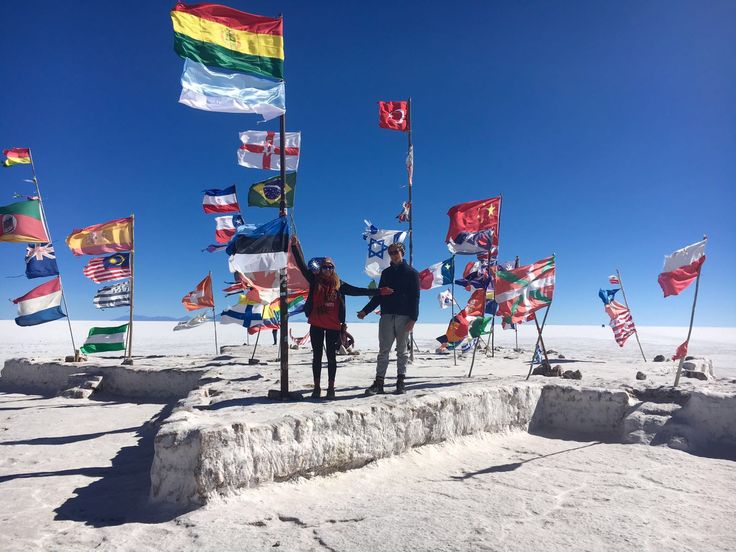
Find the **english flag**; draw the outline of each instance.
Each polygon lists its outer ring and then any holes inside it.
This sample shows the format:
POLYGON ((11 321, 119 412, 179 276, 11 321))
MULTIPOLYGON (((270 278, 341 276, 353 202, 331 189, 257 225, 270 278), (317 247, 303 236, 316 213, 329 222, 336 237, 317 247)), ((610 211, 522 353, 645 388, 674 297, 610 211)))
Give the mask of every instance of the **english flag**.
POLYGON ((404 131, 410 130, 409 114, 407 101, 379 101, 379 127, 393 130, 404 131))
POLYGON ((191 311, 207 307, 212 308, 214 307, 214 299, 212 291, 212 286, 211 275, 208 274, 197 286, 196 289, 190 292, 182 298, 182 302, 187 311, 191 311))
POLYGON ((688 287, 698 276, 706 257, 704 251, 707 239, 701 241, 676 251, 670 255, 665 257, 664 267, 658 278, 658 281, 664 293, 664 298, 673 295, 678 295, 688 287))

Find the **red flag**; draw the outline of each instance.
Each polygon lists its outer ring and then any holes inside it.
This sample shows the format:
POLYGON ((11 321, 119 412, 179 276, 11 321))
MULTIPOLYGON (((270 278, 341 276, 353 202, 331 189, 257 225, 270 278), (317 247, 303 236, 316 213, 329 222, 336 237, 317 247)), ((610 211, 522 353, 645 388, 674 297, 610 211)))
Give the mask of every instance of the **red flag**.
POLYGON ((390 102, 379 102, 379 127, 395 130, 404 131, 410 130, 408 107, 408 102, 404 101, 390 102))
POLYGON ((209 275, 199 283, 195 289, 182 298, 182 302, 187 311, 195 310, 207 307, 214 308, 214 301, 212 287, 211 275, 209 275))
POLYGON ((473 317, 483 316, 485 303, 486 289, 478 289, 472 293, 465 308, 466 316, 473 317))
POLYGON ((495 300, 498 304, 497 315, 511 323, 516 323, 527 319, 529 314, 549 305, 553 298, 555 283, 555 257, 552 256, 510 271, 498 270, 495 283, 495 300))
POLYGON ((673 355, 672 360, 677 360, 686 357, 688 352, 688 341, 684 341, 680 346, 679 345, 676 351, 674 357, 673 355))
POLYGON ((664 297, 680 294, 685 289, 697 278, 700 273, 701 267, 706 258, 704 252, 707 239, 701 241, 676 251, 672 254, 665 257, 665 261, 662 273, 659 274, 658 281, 664 293, 664 297))
POLYGON ((468 335, 469 329, 469 322, 466 317, 466 311, 462 310, 453 317, 449 324, 446 333, 436 339, 441 343, 456 343, 463 340, 468 335))
POLYGON ((450 224, 446 238, 446 242, 453 240, 462 232, 477 232, 484 230, 493 229, 494 243, 497 244, 500 205, 501 201, 501 197, 496 197, 483 200, 474 201, 461 204, 451 207, 448 213, 450 220, 450 224))

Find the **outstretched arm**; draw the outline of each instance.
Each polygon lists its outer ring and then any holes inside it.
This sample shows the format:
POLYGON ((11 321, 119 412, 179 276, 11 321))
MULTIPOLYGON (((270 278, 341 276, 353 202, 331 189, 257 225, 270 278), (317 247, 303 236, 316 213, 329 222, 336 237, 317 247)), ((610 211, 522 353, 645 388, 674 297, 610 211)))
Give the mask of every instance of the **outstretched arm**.
POLYGON ((385 287, 375 288, 374 289, 357 287, 351 285, 341 280, 341 286, 340 288, 343 294, 351 296, 366 296, 389 295, 393 293, 393 289, 385 287))
MULTIPOLYGON (((379 296, 378 294, 373 296, 371 300, 359 311, 358 316, 359 319, 363 319, 366 315, 372 312, 379 306, 380 302, 379 296)), ((392 288, 387 288, 383 285, 384 283, 383 274, 379 281, 379 289, 390 289, 392 288)), ((393 290, 390 291, 393 293, 393 290)))
POLYGON ((307 281, 311 284, 314 282, 314 275, 311 271, 306 264, 300 243, 295 235, 291 241, 291 246, 293 255, 296 263, 302 274, 307 281))

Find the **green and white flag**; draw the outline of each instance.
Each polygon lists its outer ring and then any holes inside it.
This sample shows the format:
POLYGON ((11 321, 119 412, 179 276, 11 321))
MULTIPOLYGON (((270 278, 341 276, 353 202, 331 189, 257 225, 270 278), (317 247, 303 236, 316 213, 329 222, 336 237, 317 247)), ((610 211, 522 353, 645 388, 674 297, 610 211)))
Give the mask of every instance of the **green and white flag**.
POLYGON ((104 352, 125 350, 125 336, 128 328, 128 324, 115 327, 92 327, 89 332, 88 337, 80 351, 85 354, 104 352))

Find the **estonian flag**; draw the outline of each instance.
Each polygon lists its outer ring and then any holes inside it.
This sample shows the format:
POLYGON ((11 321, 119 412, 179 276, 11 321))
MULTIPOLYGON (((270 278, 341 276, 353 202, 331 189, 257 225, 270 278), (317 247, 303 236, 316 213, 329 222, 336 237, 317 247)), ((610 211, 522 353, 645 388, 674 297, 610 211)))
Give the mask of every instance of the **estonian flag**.
POLYGON ((252 230, 244 229, 236 234, 227 246, 226 251, 229 256, 229 268, 231 272, 240 272, 246 274, 255 272, 272 271, 277 271, 287 266, 289 238, 289 227, 286 217, 280 217, 252 230))

